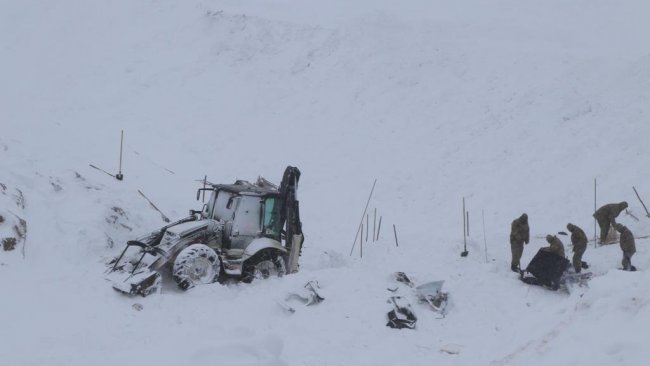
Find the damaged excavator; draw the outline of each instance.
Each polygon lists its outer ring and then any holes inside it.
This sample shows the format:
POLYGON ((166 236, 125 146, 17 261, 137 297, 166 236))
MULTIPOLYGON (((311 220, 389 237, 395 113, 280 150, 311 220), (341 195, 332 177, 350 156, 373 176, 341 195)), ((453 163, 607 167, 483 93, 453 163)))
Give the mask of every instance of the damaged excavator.
POLYGON ((171 267, 172 278, 184 291, 198 285, 234 278, 247 282, 256 279, 296 272, 304 238, 299 213, 299 202, 297 198, 297 190, 300 173, 299 168, 288 166, 279 187, 260 177, 255 184, 238 179, 234 184, 212 184, 197 191, 197 201, 202 193, 210 193, 210 198, 201 211, 191 210, 189 216, 129 242, 120 255, 108 263, 107 278, 115 289, 123 293, 146 296, 156 291, 161 285, 161 270, 171 267))

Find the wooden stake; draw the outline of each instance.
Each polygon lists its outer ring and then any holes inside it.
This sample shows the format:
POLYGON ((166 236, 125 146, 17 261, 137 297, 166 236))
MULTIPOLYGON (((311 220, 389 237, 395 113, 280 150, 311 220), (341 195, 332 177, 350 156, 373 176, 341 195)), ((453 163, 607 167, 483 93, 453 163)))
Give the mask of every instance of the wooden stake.
POLYGON ((374 209, 373 222, 373 243, 376 239, 376 225, 377 221, 376 220, 376 215, 377 211, 375 207, 374 209))
POLYGON ((377 179, 375 179, 369 196, 361 218, 357 233, 356 232, 354 242, 349 255, 351 256, 355 247, 357 239, 359 236, 359 232, 362 228, 363 218, 366 214, 367 208, 369 204, 371 198, 377 181, 377 179))
POLYGON ((120 181, 123 180, 123 175, 121 171, 122 164, 122 160, 123 142, 123 129, 121 132, 120 150, 119 169, 118 174, 115 175, 115 178, 120 181))
POLYGON ((482 210, 482 215, 483 229, 484 241, 485 255, 486 263, 488 263, 488 259, 487 248, 486 236, 485 231, 486 233, 485 227, 484 210, 482 210))
POLYGON ((465 257, 469 254, 468 253, 466 246, 466 240, 467 224, 467 220, 468 216, 466 215, 465 206, 465 200, 464 196, 462 200, 463 204, 463 229, 464 247, 464 251, 461 253, 461 257, 465 257))
POLYGON ((89 164, 89 166, 95 169, 105 173, 106 174, 114 178, 116 178, 116 176, 96 166, 92 164, 89 164))
POLYGON ((377 232, 376 236, 376 240, 378 240, 380 232, 381 227, 382 219, 383 216, 380 216, 377 232))
MULTIPOLYGON (((595 177, 594 180, 594 213, 597 209, 597 181, 595 177)), ((594 216, 594 247, 597 247, 598 240, 597 235, 597 222, 594 216)))
POLYGON ((207 175, 204 176, 203 186, 204 190, 203 191, 202 203, 206 202, 205 201, 205 190, 207 182, 207 175))
POLYGON ((369 214, 366 214, 366 236, 365 240, 366 242, 368 241, 369 233, 369 214))
POLYGON ((394 223, 393 226, 395 239, 396 247, 399 247, 397 235, 396 231, 396 227, 394 223))
POLYGON ((645 210, 647 214, 647 217, 650 217, 650 212, 648 212, 648 210, 646 206, 639 195, 635 187, 633 185, 633 189, 637 197, 641 203, 645 210))
POLYGON ((152 208, 160 213, 161 217, 164 222, 169 223, 170 221, 170 219, 160 211, 152 201, 146 196, 144 194, 141 190, 138 190, 138 192, 142 197, 146 199, 152 208))
POLYGON ((361 223, 361 231, 360 236, 361 234, 360 243, 360 258, 362 258, 363 250, 363 232, 364 228, 363 227, 363 223, 361 223))

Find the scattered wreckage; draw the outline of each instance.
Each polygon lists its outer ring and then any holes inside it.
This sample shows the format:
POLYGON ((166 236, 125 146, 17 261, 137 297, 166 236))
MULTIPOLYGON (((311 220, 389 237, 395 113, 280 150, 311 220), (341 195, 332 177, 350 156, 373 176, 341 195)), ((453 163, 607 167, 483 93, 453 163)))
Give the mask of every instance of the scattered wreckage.
MULTIPOLYGON (((444 318, 446 314, 449 296, 447 292, 442 292, 442 287, 445 281, 431 281, 418 286, 413 282, 409 278, 404 272, 397 272, 393 275, 395 280, 413 289, 415 297, 419 303, 427 304, 434 312, 440 314, 440 318, 444 318)), ((387 314, 387 322, 386 326, 397 329, 415 329, 417 320, 417 317, 407 297, 402 295, 389 296, 388 303, 392 305, 392 309, 387 314)), ((388 288, 391 293, 398 293, 400 287, 388 288)))
POLYGON ((298 291, 289 293, 283 300, 277 301, 281 308, 290 313, 295 313, 296 309, 292 303, 297 303, 306 306, 311 306, 316 305, 324 301, 325 299, 320 293, 320 286, 317 280, 310 280, 298 291))
POLYGON ((181 289, 186 290, 197 285, 234 278, 249 282, 256 278, 264 278, 296 272, 304 238, 299 213, 297 191, 300 173, 299 168, 288 166, 279 187, 260 177, 255 184, 240 179, 233 184, 213 184, 197 191, 197 201, 202 193, 210 193, 210 198, 201 211, 190 210, 189 216, 129 242, 119 256, 110 261, 106 277, 115 289, 124 293, 145 296, 157 290, 161 283, 161 270, 171 266, 172 277, 181 289))

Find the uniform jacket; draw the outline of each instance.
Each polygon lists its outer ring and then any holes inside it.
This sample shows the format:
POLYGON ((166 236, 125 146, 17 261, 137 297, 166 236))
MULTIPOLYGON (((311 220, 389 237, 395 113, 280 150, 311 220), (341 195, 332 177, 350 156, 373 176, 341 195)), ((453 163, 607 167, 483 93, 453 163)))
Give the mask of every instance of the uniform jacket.
POLYGON ((573 245, 573 252, 580 251, 584 251, 586 248, 588 240, 584 231, 580 228, 574 225, 570 225, 569 230, 571 233, 571 241, 573 245))
POLYGON ((521 244, 525 242, 527 244, 529 241, 529 228, 527 218, 528 217, 523 215, 515 220, 514 219, 511 225, 511 229, 510 240, 511 244, 521 244))
POLYGON ((616 218, 624 209, 628 207, 626 202, 622 202, 620 203, 614 203, 605 205, 599 208, 593 215, 598 221, 609 221, 612 225, 616 225, 616 218))

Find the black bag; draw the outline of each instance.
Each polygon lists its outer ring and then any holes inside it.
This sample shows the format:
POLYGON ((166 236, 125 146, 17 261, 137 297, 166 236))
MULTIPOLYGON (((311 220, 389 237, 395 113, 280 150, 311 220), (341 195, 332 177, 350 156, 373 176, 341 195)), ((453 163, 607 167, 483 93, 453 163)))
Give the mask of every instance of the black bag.
POLYGON ((525 271, 531 274, 534 277, 524 277, 522 272, 522 281, 529 284, 540 285, 549 287, 554 290, 559 289, 560 280, 564 272, 570 264, 568 260, 556 254, 543 249, 540 249, 528 265, 525 271))

